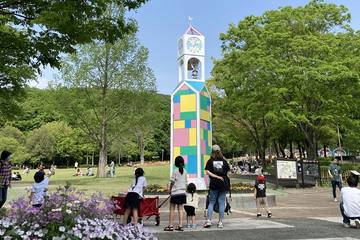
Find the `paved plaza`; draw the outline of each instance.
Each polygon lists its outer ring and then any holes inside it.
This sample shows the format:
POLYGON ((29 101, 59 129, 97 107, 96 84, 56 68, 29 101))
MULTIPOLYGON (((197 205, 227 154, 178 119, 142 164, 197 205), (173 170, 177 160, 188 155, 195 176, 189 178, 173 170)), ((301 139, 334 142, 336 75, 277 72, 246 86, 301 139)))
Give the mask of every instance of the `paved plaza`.
POLYGON ((310 189, 286 189, 283 195, 277 197, 277 206, 272 208, 273 216, 271 220, 264 217, 258 219, 255 217, 256 213, 256 209, 234 209, 232 214, 226 215, 223 229, 218 229, 215 224, 211 229, 205 229, 201 227, 204 221, 203 210, 197 213, 198 224, 201 225, 195 230, 190 230, 185 228, 185 232, 163 232, 163 228, 167 225, 167 209, 162 209, 161 222, 161 226, 158 227, 154 226, 152 220, 145 221, 145 225, 161 240, 174 239, 184 239, 188 240, 197 239, 222 239, 226 240, 237 239, 290 239, 309 240, 307 239, 330 240, 338 240, 342 239, 351 240, 360 239, 360 229, 347 229, 343 227, 338 207, 338 203, 333 202, 331 196, 330 189, 316 188, 310 189))

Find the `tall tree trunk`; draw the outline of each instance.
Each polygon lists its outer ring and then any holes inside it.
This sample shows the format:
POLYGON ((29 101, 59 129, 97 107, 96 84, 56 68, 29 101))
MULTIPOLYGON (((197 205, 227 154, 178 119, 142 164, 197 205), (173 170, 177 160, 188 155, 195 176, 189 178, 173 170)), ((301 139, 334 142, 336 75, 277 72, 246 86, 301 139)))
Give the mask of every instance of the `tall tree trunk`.
POLYGON ((289 145, 290 151, 290 158, 293 159, 294 158, 293 149, 292 141, 291 140, 289 145))
POLYGON ((101 141, 99 158, 98 169, 97 173, 97 177, 102 178, 106 177, 106 173, 107 157, 107 145, 106 126, 106 120, 103 120, 103 124, 101 132, 101 141))
POLYGON ((141 144, 140 149, 140 159, 141 165, 143 165, 145 160, 144 157, 145 149, 144 144, 141 144))
POLYGON ((300 143, 300 141, 297 142, 299 154, 300 160, 304 159, 303 158, 302 147, 300 143))
POLYGON ((97 177, 102 178, 106 177, 107 154, 108 145, 107 138, 107 124, 108 124, 107 120, 108 116, 107 109, 107 92, 109 86, 108 85, 108 71, 109 63, 110 47, 106 43, 105 48, 106 46, 106 51, 104 71, 104 77, 102 83, 102 108, 101 125, 100 144, 100 148, 99 161, 98 166, 97 177))
POLYGON ((327 158, 327 153, 326 149, 327 151, 327 147, 324 143, 323 148, 324 154, 324 158, 327 158))
POLYGON ((273 139, 273 143, 276 154, 276 157, 279 158, 280 158, 277 144, 275 139, 273 139))

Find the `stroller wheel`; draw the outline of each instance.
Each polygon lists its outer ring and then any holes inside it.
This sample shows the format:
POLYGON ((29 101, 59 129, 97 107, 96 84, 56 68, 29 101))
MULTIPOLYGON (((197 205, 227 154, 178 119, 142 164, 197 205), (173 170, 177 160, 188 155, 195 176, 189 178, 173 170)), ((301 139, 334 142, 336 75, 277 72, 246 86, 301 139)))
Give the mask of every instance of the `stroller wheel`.
POLYGON ((159 215, 155 217, 156 225, 157 226, 161 225, 160 224, 160 216, 159 215))

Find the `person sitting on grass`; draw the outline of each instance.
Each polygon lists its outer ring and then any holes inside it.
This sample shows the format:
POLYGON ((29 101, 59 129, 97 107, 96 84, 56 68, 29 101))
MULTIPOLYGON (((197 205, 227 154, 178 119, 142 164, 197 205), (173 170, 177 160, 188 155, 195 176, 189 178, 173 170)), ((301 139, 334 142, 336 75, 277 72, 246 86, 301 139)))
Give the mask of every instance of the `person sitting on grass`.
POLYGON ((49 177, 55 174, 55 172, 50 172, 46 177, 44 171, 39 171, 35 173, 34 178, 35 183, 32 186, 32 188, 31 193, 29 198, 31 203, 33 207, 40 208, 44 203, 44 196, 46 195, 47 189, 49 182, 49 177))
POLYGON ((360 190, 357 188, 358 182, 355 176, 354 175, 350 175, 347 179, 348 187, 343 187, 341 191, 342 197, 342 201, 340 204, 340 209, 343 219, 343 223, 344 227, 348 228, 351 227, 350 222, 350 220, 355 220, 356 228, 360 228, 360 190))
POLYGON ((127 224, 130 213, 132 213, 133 217, 133 223, 136 227, 138 223, 138 211, 140 207, 140 202, 143 198, 143 191, 147 185, 147 182, 145 177, 144 176, 144 170, 141 168, 137 168, 135 171, 135 180, 133 185, 132 186, 129 190, 125 198, 125 202, 124 206, 126 210, 125 209, 124 218, 124 224, 127 224))
POLYGON ((77 168, 75 174, 72 176, 82 176, 82 172, 81 172, 80 168, 77 168))
POLYGON ((87 171, 86 176, 94 176, 93 170, 92 167, 88 167, 87 171))

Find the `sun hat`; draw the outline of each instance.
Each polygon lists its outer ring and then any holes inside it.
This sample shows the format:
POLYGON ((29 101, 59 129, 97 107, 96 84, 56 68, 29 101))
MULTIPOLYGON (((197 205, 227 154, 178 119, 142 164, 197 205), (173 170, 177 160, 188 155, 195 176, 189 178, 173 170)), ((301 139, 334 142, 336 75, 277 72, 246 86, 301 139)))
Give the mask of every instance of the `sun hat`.
POLYGON ((221 150, 219 146, 220 145, 213 145, 212 147, 212 151, 216 152, 214 151, 220 151, 221 150))

